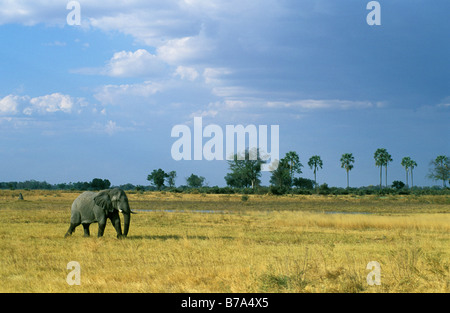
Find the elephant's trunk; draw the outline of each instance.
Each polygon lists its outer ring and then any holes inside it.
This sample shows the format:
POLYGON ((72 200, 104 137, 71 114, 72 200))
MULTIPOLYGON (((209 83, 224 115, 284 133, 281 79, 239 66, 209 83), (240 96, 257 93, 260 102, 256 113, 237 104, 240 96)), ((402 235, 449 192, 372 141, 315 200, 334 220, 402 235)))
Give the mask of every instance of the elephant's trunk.
POLYGON ((124 213, 124 230, 123 235, 126 237, 128 233, 130 224, 130 215, 132 214, 128 213, 124 213))

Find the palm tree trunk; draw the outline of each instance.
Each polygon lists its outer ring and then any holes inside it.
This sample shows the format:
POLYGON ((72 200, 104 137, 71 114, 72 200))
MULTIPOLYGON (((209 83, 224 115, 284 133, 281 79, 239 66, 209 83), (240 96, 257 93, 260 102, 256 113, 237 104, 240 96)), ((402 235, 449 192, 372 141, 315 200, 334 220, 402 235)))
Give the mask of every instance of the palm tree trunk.
POLYGON ((347 168, 347 188, 349 188, 349 171, 347 168))
POLYGON ((380 191, 382 188, 382 165, 380 165, 380 191))
POLYGON ((314 169, 315 186, 315 187, 317 191, 317 187, 316 174, 316 166, 314 169))
POLYGON ((388 167, 386 163, 385 168, 385 182, 386 188, 388 188, 388 184, 387 173, 387 167, 388 167))
POLYGON ((408 184, 408 169, 404 170, 406 171, 406 187, 408 188, 409 187, 408 184))
POLYGON ((413 186, 413 170, 411 167, 411 189, 413 186))

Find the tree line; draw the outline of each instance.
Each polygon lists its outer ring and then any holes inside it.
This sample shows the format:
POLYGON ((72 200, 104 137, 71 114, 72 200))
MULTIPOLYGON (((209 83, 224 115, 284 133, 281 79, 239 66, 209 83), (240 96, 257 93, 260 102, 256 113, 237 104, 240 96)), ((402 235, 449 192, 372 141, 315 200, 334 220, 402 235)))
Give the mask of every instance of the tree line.
MULTIPOLYGON (((314 174, 314 180, 301 177, 303 165, 297 152, 289 151, 284 158, 280 159, 277 166, 271 172, 269 191, 278 194, 302 190, 312 190, 318 192, 325 192, 330 189, 326 183, 319 185, 317 181, 319 170, 323 169, 323 161, 319 155, 314 155, 310 157, 307 164, 314 174)), ((267 188, 261 185, 261 166, 266 162, 258 149, 248 150, 235 155, 228 161, 229 171, 224 178, 229 189, 240 190, 248 189, 253 190, 267 188)), ((375 166, 380 167, 380 181, 378 190, 391 188, 395 190, 408 189, 414 187, 413 170, 419 165, 410 156, 403 157, 400 163, 405 170, 405 183, 401 181, 393 181, 391 186, 388 185, 388 167, 393 161, 392 157, 385 148, 378 148, 374 154, 375 166), (385 175, 385 184, 383 187, 383 166, 385 175)), ((441 180, 444 189, 450 178, 450 158, 441 154, 434 160, 430 162, 430 170, 427 177, 436 181, 441 180)), ((146 178, 158 190, 168 187, 173 189, 175 185, 176 171, 167 173, 161 169, 156 169, 146 178)), ((350 171, 354 168, 355 158, 352 153, 343 153, 340 159, 340 165, 346 172, 347 190, 350 190, 350 171)), ((197 188, 202 188, 206 178, 192 174, 186 180, 186 185, 180 187, 197 188)), ((363 187, 367 190, 375 189, 363 187)))
POLYGON ((54 184, 50 184, 45 181, 43 182, 38 181, 34 180, 30 180, 22 182, 0 182, 0 189, 9 189, 14 190, 18 189, 29 190, 80 190, 84 191, 89 190, 100 190, 107 189, 111 187, 111 182, 107 179, 94 178, 91 182, 75 182, 54 184))
MULTIPOLYGON (((414 187, 413 170, 419 165, 410 156, 403 157, 400 163, 405 170, 405 182, 399 181, 393 181, 390 187, 388 183, 388 167, 393 161, 392 157, 385 148, 378 148, 374 154, 375 166, 380 167, 380 182, 378 187, 371 186, 355 188, 350 188, 350 172, 354 169, 355 158, 352 153, 343 153, 340 159, 341 168, 345 170, 347 184, 347 188, 330 187, 325 183, 319 185, 317 181, 319 172, 323 167, 323 161, 319 155, 310 156, 307 165, 314 173, 314 180, 299 176, 303 173, 304 166, 300 161, 298 153, 290 150, 284 157, 278 161, 278 166, 271 171, 270 186, 261 186, 261 165, 265 163, 259 150, 247 150, 239 154, 235 154, 232 160, 228 160, 229 171, 224 177, 227 187, 205 186, 206 178, 193 173, 185 179, 186 185, 175 186, 177 175, 176 171, 165 172, 162 168, 153 170, 147 177, 151 185, 147 186, 128 184, 116 186, 125 190, 134 190, 138 191, 151 190, 167 190, 177 192, 189 192, 194 190, 206 193, 259 193, 263 194, 267 193, 278 194, 293 193, 310 194, 314 193, 325 194, 364 194, 400 192, 404 192, 414 187), (383 187, 383 166, 385 175, 385 184, 383 187)), ((82 182, 53 184, 31 180, 23 182, 0 182, 0 189, 9 189, 80 190, 99 190, 111 188, 111 182, 107 179, 94 178, 91 182, 82 182)), ((446 184, 450 179, 450 157, 441 154, 429 163, 430 167, 427 177, 436 181, 442 181, 442 187, 446 189, 446 184)), ((423 188, 415 187, 416 191, 436 190, 436 188, 423 188)))

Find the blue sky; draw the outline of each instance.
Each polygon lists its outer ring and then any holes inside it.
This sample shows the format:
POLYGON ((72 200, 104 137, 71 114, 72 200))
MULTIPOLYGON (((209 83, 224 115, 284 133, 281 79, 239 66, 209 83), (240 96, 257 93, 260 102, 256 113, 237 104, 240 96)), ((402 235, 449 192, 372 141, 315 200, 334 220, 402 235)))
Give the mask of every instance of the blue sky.
MULTIPOLYGON (((89 181, 96 177, 107 178, 115 185, 129 183, 147 185, 146 177, 154 169, 177 170, 177 185, 185 184, 185 178, 192 173, 204 176, 209 185, 223 186, 228 167, 226 161, 173 161, 170 148, 177 139, 170 136, 172 127, 179 124, 192 126, 194 116, 202 116, 204 125, 280 125, 280 156, 294 149, 304 166, 302 177, 314 178, 306 163, 312 155, 320 155, 325 165, 318 175, 318 182, 341 187, 346 185, 345 171, 340 168, 339 158, 343 153, 352 152, 357 162, 349 177, 352 186, 378 185, 380 172, 374 163, 373 154, 377 148, 386 148, 393 158, 388 174, 388 182, 406 179, 400 163, 403 156, 410 156, 419 164, 414 173, 415 185, 440 185, 426 178, 430 161, 438 155, 450 155, 450 23, 448 17, 450 4, 447 0, 423 1, 381 1, 381 26, 369 26, 366 22, 368 1, 354 0, 337 1, 331 0, 252 0, 211 1, 195 0, 141 1, 81 1, 81 26, 67 25, 67 1, 0 1, 0 181, 46 180, 51 183, 89 181)), ((270 174, 264 173, 262 182, 267 184, 270 174)))

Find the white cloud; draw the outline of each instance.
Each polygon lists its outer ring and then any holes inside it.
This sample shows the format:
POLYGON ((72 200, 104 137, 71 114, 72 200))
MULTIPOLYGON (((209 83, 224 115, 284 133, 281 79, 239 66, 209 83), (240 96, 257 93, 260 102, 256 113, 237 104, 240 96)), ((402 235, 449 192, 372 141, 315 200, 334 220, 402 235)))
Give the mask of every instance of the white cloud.
POLYGON ((53 93, 53 94, 35 97, 13 95, 11 94, 1 99, 0 100, 0 115, 17 115, 22 114, 30 116, 35 113, 40 114, 50 114, 58 112, 71 113, 75 111, 75 108, 79 108, 78 114, 82 108, 88 106, 88 102, 83 98, 76 98, 59 93, 53 93))
POLYGON ((114 54, 114 55, 110 60, 103 72, 104 74, 115 77, 139 77, 152 76, 159 73, 164 70, 164 65, 158 57, 150 53, 144 49, 140 49, 134 52, 122 51, 114 54))
POLYGON ((138 97, 147 98, 157 93, 162 91, 164 89, 163 85, 159 83, 155 83, 151 81, 146 81, 146 82, 139 84, 108 85, 101 87, 99 91, 93 96, 104 105, 112 104, 116 104, 123 103, 124 97, 130 101, 130 97, 138 97))
POLYGON ((195 117, 202 117, 207 118, 205 117, 210 117, 214 118, 219 112, 216 110, 200 110, 195 112, 189 115, 190 119, 192 119, 195 117))
POLYGON ((178 66, 175 72, 175 75, 180 77, 182 79, 186 79, 190 81, 192 81, 196 80, 199 76, 199 74, 195 68, 180 66, 178 66))
POLYGON ((58 1, 45 0, 37 1, 18 1, 2 0, 0 3, 0 24, 13 23, 20 23, 26 25, 34 25, 45 21, 48 24, 53 24, 62 23, 66 16, 61 16, 60 12, 65 9, 65 3, 63 4, 62 10, 58 10, 58 1))
POLYGON ((214 49, 214 44, 212 40, 204 36, 200 32, 200 35, 196 36, 192 36, 180 38, 172 39, 157 48, 157 53, 160 58, 169 64, 174 65, 182 64, 188 62, 193 62, 198 61, 207 57, 214 49))
POLYGON ((31 106, 27 107, 22 112, 27 115, 31 115, 33 112, 44 113, 54 113, 60 111, 66 113, 71 113, 72 109, 74 105, 74 100, 71 96, 58 93, 52 93, 54 94, 31 98, 30 103, 31 106))
POLYGON ((166 67, 165 63, 157 56, 150 53, 144 49, 139 49, 134 52, 128 51, 123 51, 115 53, 111 59, 107 63, 105 67, 99 68, 82 68, 73 70, 70 72, 75 73, 89 75, 104 75, 114 77, 154 77, 163 75, 166 67))
POLYGON ((28 100, 28 97, 24 96, 10 95, 9 95, 1 99, 0 100, 0 115, 13 115, 17 113, 18 112, 18 108, 20 104, 28 100))

